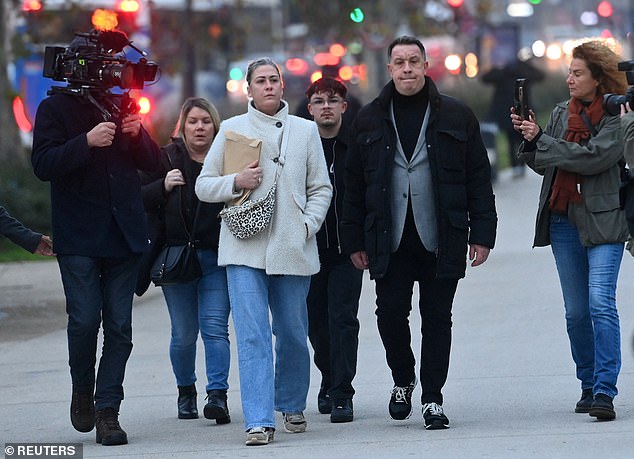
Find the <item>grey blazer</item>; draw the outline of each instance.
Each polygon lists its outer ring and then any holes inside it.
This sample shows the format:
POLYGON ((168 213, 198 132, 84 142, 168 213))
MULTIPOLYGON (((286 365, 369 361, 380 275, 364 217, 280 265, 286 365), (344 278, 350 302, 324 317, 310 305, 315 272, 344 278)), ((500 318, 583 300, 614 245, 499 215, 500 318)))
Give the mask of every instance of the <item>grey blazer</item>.
MULTIPOLYGON (((438 240, 436 214, 434 203, 434 194, 425 134, 428 124, 430 109, 428 105, 416 146, 410 161, 407 160, 402 148, 397 131, 397 150, 394 156, 394 166, 392 170, 392 203, 391 207, 392 215, 392 253, 398 248, 403 232, 407 211, 409 198, 411 201, 416 229, 427 251, 436 252, 438 245, 438 240)), ((395 126, 393 107, 390 107, 390 116, 395 126)))

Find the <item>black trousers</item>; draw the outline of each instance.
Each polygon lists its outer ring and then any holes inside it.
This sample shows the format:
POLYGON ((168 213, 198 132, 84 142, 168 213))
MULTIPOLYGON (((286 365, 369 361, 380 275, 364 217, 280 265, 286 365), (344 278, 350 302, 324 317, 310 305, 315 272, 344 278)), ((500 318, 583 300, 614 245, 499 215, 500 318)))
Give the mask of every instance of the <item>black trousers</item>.
POLYGON ((411 383, 415 376, 415 357, 412 350, 409 317, 412 306, 413 285, 416 281, 419 285, 419 309, 421 316, 422 328, 420 379, 422 387, 422 403, 434 402, 443 404, 442 389, 446 381, 448 371, 451 342, 451 309, 457 285, 457 279, 436 279, 436 255, 426 250, 419 237, 411 219, 407 219, 402 239, 399 248, 391 256, 386 275, 376 281, 377 307, 376 311, 378 328, 386 353, 387 362, 392 374, 394 385, 405 386, 411 383))
POLYGON ((322 376, 321 391, 327 391, 331 398, 352 398, 355 392, 351 383, 356 373, 359 326, 359 322, 357 318, 362 284, 363 271, 356 269, 347 256, 322 256, 320 272, 312 276, 310 288, 307 299, 308 315, 308 336, 314 351, 314 361, 322 376))

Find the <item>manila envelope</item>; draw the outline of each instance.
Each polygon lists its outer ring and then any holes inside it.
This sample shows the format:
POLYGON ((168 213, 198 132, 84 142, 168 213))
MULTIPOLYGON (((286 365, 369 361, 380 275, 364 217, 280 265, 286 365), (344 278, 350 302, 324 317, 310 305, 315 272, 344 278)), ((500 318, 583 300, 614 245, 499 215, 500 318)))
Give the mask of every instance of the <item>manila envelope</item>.
MULTIPOLYGON (((226 175, 240 172, 249 164, 259 159, 263 140, 250 138, 233 131, 225 131, 225 145, 224 158, 223 175, 226 175)), ((242 196, 231 201, 230 205, 238 205, 244 202, 250 195, 252 190, 244 190, 242 196)))

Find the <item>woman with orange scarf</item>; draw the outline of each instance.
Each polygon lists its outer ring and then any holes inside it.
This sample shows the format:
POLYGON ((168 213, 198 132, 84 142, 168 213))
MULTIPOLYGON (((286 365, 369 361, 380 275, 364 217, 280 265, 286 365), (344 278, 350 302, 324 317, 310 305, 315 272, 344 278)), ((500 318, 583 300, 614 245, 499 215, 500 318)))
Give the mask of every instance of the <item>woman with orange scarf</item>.
POLYGON ((564 300, 567 329, 577 377, 581 382, 581 397, 575 407, 575 413, 588 413, 599 420, 612 420, 616 417, 613 400, 617 393, 617 381, 621 363, 619 318, 616 305, 616 286, 625 243, 629 235, 624 214, 619 205, 620 166, 623 156, 623 143, 619 116, 612 116, 604 112, 602 100, 605 93, 624 93, 627 88, 625 75, 616 68, 620 57, 601 42, 585 42, 574 48, 567 78, 571 99, 556 105, 544 130, 536 124, 533 112, 524 120, 511 110, 511 120, 515 129, 522 134, 524 140, 520 146, 519 156, 525 160, 528 166, 543 177, 538 210, 534 246, 541 247, 550 245, 555 259, 564 300))

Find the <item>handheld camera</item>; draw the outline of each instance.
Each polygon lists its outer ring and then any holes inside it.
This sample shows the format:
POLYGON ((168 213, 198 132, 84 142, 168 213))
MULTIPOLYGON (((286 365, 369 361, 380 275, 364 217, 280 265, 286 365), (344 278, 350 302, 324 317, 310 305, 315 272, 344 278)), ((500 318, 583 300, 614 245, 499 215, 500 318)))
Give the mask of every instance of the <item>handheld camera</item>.
POLYGON ((523 119, 527 119, 529 114, 530 109, 528 103, 527 78, 519 78, 515 80, 514 91, 514 101, 513 105, 515 114, 519 116, 523 119))

